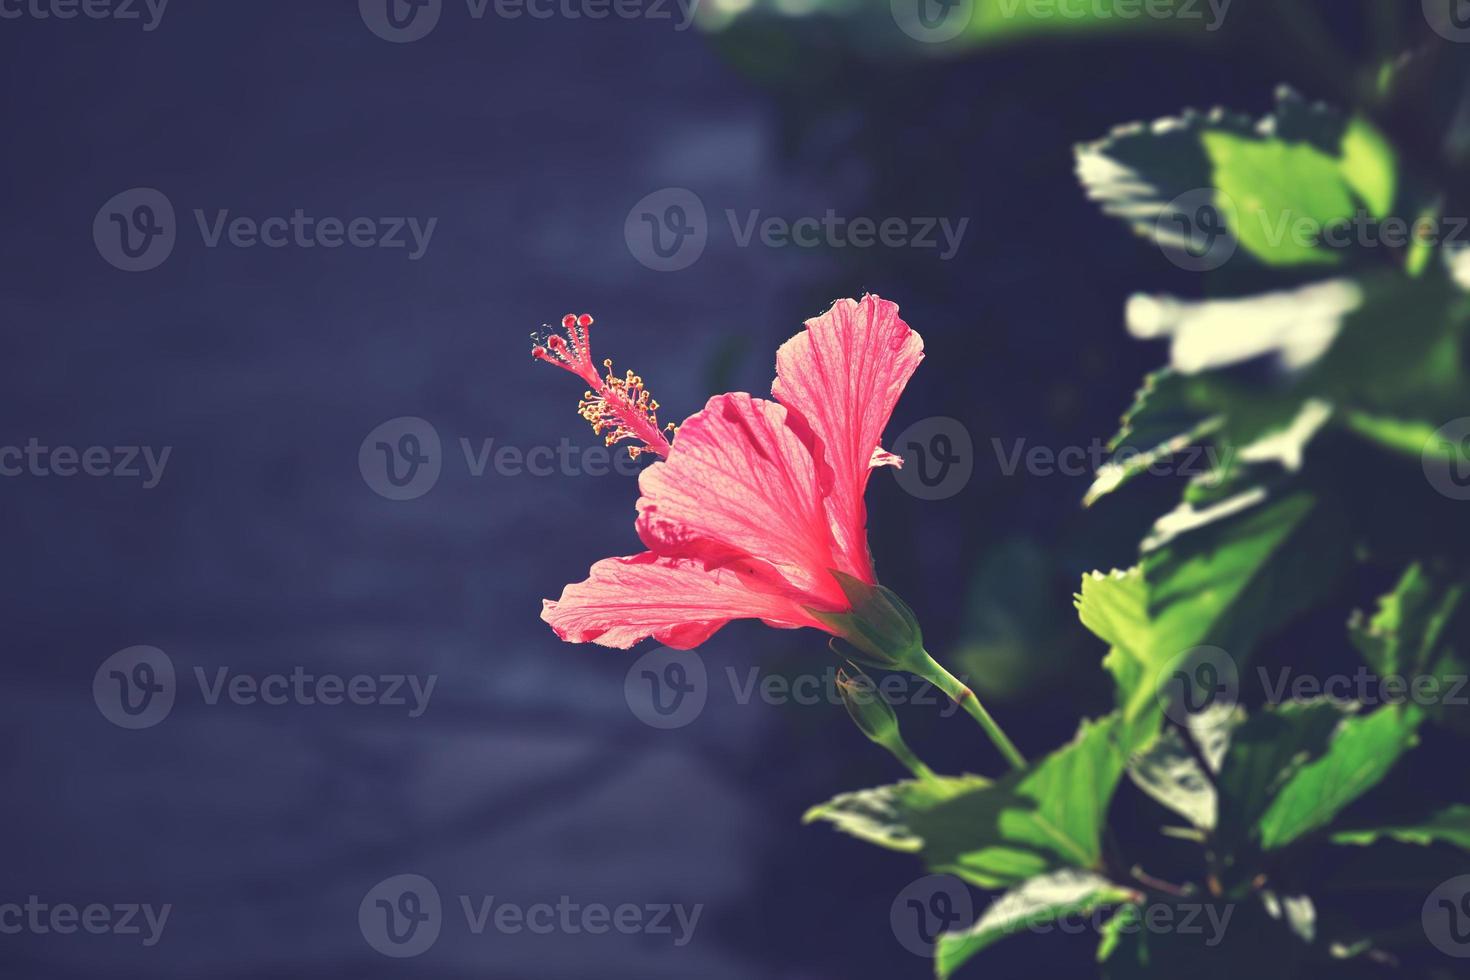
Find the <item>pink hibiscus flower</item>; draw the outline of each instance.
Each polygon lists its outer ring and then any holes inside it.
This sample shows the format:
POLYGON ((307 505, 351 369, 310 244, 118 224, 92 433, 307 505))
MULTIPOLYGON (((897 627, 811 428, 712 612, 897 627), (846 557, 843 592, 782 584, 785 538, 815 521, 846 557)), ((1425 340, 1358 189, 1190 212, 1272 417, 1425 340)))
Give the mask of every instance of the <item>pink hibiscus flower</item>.
POLYGON ((667 437, 657 418, 658 406, 632 371, 618 378, 604 360, 605 377, 593 367, 588 332, 593 319, 586 315, 564 317, 566 336, 552 335, 532 355, 571 371, 589 384, 578 409, 609 445, 630 440, 634 457, 649 451, 662 459, 641 473, 636 528, 646 552, 598 561, 585 581, 566 586, 559 600, 544 600, 542 617, 562 639, 626 649, 649 636, 672 648, 691 650, 733 619, 754 618, 779 628, 813 627, 845 640, 859 652, 852 659, 925 677, 973 716, 1014 769, 1025 768, 1025 759, 971 691, 926 652, 915 616, 897 595, 877 583, 867 542, 864 494, 872 469, 902 461, 881 448, 880 438, 899 397, 923 356, 923 340, 899 317, 897 305, 872 295, 839 301, 778 350, 772 402, 739 392, 716 396, 667 437))
POLYGON ((772 402, 743 393, 717 395, 679 427, 671 443, 657 421, 657 407, 635 374, 601 376, 592 366, 586 315, 562 320, 567 336, 553 335, 532 354, 581 376, 589 386, 578 410, 610 444, 631 439, 633 455, 648 451, 663 458, 641 474, 636 530, 647 551, 594 563, 587 580, 567 586, 559 600, 545 600, 542 616, 562 639, 626 649, 648 636, 674 649, 693 649, 733 619, 754 618, 779 628, 814 627, 845 639, 886 664, 896 636, 917 647, 918 628, 901 600, 877 584, 867 542, 864 491, 873 468, 902 462, 880 447, 880 438, 900 395, 923 356, 923 340, 899 317, 897 305, 872 295, 839 301, 778 350, 772 402))

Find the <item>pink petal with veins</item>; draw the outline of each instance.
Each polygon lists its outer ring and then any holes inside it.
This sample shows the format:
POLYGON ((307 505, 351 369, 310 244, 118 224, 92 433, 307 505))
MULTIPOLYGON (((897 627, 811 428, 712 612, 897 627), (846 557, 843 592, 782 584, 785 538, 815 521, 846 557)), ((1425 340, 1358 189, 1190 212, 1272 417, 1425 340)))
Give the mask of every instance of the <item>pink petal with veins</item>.
POLYGON ((559 600, 544 600, 542 617, 563 641, 594 643, 625 650, 648 636, 674 649, 695 648, 733 619, 758 618, 777 628, 822 627, 801 609, 801 597, 768 590, 763 582, 751 583, 747 566, 737 563, 711 570, 696 560, 662 558, 648 551, 635 556, 604 559, 592 566, 587 580, 566 586, 559 600))
POLYGON ((806 322, 806 330, 782 345, 777 354, 777 376, 772 388, 775 399, 804 416, 823 443, 826 460, 835 477, 827 508, 844 558, 843 570, 871 584, 875 581, 867 545, 864 493, 873 466, 895 465, 898 458, 880 448, 881 437, 902 392, 923 357, 923 339, 899 317, 897 304, 867 294, 861 300, 841 299, 826 313, 806 322))
POLYGON ((705 408, 680 426, 669 457, 641 473, 637 531, 649 550, 666 557, 699 559, 711 568, 755 557, 774 571, 773 588, 784 586, 808 596, 808 604, 841 609, 846 600, 828 570, 850 571, 833 538, 824 503, 834 478, 822 455, 822 445, 801 416, 776 403, 738 392, 711 398, 705 408))

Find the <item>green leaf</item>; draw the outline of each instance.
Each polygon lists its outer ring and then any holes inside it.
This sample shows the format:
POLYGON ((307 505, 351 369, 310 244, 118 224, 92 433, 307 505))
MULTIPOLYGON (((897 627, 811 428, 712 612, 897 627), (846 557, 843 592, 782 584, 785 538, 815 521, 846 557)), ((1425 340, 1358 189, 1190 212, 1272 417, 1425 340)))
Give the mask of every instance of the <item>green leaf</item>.
POLYGON ((1222 426, 1223 418, 1216 417, 1202 421, 1189 430, 1178 434, 1146 451, 1138 452, 1123 451, 1099 468, 1092 485, 1084 496, 1083 505, 1087 507, 1159 464, 1203 440, 1222 426))
POLYGON ((1398 166, 1394 150, 1382 133, 1361 117, 1355 117, 1343 134, 1341 170, 1344 178, 1360 200, 1366 204, 1370 215, 1380 219, 1391 215, 1395 201, 1398 177, 1398 166))
POLYGON ((1404 825, 1377 826, 1343 830, 1333 834, 1331 838, 1333 844, 1367 846, 1385 839, 1413 845, 1428 846, 1444 842, 1470 852, 1470 806, 1457 804, 1437 812, 1421 821, 1404 825))
POLYGON ((1420 458, 1438 429, 1434 424, 1421 420, 1409 420, 1377 415, 1359 410, 1344 413, 1343 423, 1347 429, 1380 446, 1413 458, 1420 458))
POLYGON ((1130 751, 1143 748, 1157 726, 1160 674, 1182 654, 1202 646, 1220 646, 1241 669, 1263 634, 1280 627, 1327 594, 1351 560, 1350 535, 1340 512, 1320 505, 1314 495, 1302 490, 1274 499, 1266 489, 1258 488, 1203 510, 1187 504, 1159 522, 1147 543, 1142 571, 1086 576, 1077 603, 1084 624, 1113 647, 1104 663, 1118 685, 1123 741, 1130 751))
POLYGON ((1136 295, 1128 302, 1129 331, 1142 339, 1169 338, 1171 368, 1153 375, 1139 394, 1114 445, 1146 438, 1145 447, 1187 437, 1203 424, 1223 459, 1247 461, 1278 443, 1290 443, 1293 453, 1274 459, 1289 469, 1328 420, 1375 444, 1416 459, 1443 420, 1470 415, 1470 378, 1467 374, 1466 335, 1470 330, 1470 299, 1443 276, 1414 279, 1391 273, 1322 282, 1294 290, 1226 300, 1185 301, 1166 296, 1136 295), (1276 371, 1259 370, 1267 358, 1276 371))
POLYGON ((1219 805, 1216 839, 1225 853, 1239 851, 1258 838, 1257 825, 1282 789, 1299 768, 1326 751, 1333 732, 1352 708, 1326 699, 1273 706, 1243 722, 1233 734, 1218 777, 1219 805))
MULTIPOLYGON (((1126 312, 1130 333, 1141 339, 1170 338, 1171 368, 1182 375, 1193 376, 1269 357, 1285 372, 1301 372, 1321 359, 1342 332, 1349 317, 1365 306, 1365 289, 1350 279, 1333 279, 1289 291, 1273 292, 1249 297, 1188 302, 1165 296, 1136 295, 1130 299, 1126 312)), ((1197 401, 1220 402, 1231 394, 1228 387, 1191 392, 1197 401)), ((1270 419, 1290 418, 1301 398, 1292 398, 1290 410, 1271 405, 1270 419)))
POLYGON ((1147 610, 1147 593, 1141 570, 1136 567, 1125 572, 1092 573, 1083 577, 1080 593, 1076 597, 1076 606, 1083 625, 1111 646, 1103 662, 1104 668, 1113 676, 1121 715, 1120 735, 1123 746, 1130 751, 1146 744, 1158 730, 1161 714, 1157 693, 1158 676, 1174 654, 1155 644, 1147 610))
POLYGON ((1333 416, 1333 408, 1328 402, 1315 398, 1310 398, 1301 403, 1296 415, 1288 424, 1261 434, 1256 439, 1233 452, 1227 468, 1231 474, 1237 474, 1236 466, 1262 466, 1273 464, 1286 473, 1295 473, 1302 470, 1310 443, 1333 416))
POLYGON ((1470 384, 1465 353, 1467 326, 1470 322, 1470 299, 1452 282, 1440 276, 1412 279, 1393 273, 1360 276, 1357 282, 1363 301, 1345 316, 1339 333, 1327 352, 1297 379, 1296 389, 1302 396, 1324 398, 1344 412, 1363 412, 1408 421, 1433 421, 1436 428, 1446 420, 1470 413, 1470 384))
POLYGON ((1470 414, 1470 381, 1465 354, 1470 299, 1442 277, 1414 279, 1391 273, 1325 281, 1294 290, 1226 300, 1184 301, 1167 296, 1136 295, 1127 310, 1130 331, 1140 339, 1169 338, 1171 369, 1129 414, 1156 424, 1149 436, 1177 437, 1203 419, 1223 418, 1224 424, 1212 428, 1213 438, 1229 451, 1303 425, 1302 448, 1321 425, 1325 408, 1339 424, 1364 437, 1417 458, 1430 434, 1447 420, 1470 414), (1313 402, 1320 402, 1316 427, 1306 427, 1302 415, 1313 402), (1277 370, 1267 373, 1257 368, 1268 357, 1277 370))
POLYGON ((987 909, 970 929, 956 933, 945 933, 939 939, 936 951, 936 975, 943 980, 978 953, 1010 935, 1048 925, 1068 916, 1087 915, 1102 907, 1139 900, 1140 895, 1097 875, 1085 872, 1064 871, 1033 878, 999 898, 987 909))
MULTIPOLYGON (((1192 503, 1218 502, 1251 484, 1248 468, 1274 465, 1287 474, 1301 471, 1309 444, 1333 415, 1332 406, 1318 399, 1309 399, 1300 405, 1295 418, 1262 432, 1251 443, 1237 447, 1228 441, 1203 448, 1211 464, 1209 469, 1197 472, 1189 485, 1186 500, 1192 503)), ((1084 506, 1089 506, 1159 463, 1212 436, 1228 434, 1229 424, 1226 415, 1216 415, 1146 452, 1135 454, 1121 452, 1099 469, 1094 482, 1084 498, 1084 506)))
MULTIPOLYGON (((1318 245, 1318 238, 1332 223, 1354 219, 1360 208, 1375 219, 1388 216, 1397 194, 1398 164, 1392 147, 1370 124, 1320 104, 1310 105, 1289 89, 1281 89, 1273 112, 1257 122, 1244 115, 1217 110, 1207 113, 1190 110, 1177 117, 1119 127, 1103 139, 1077 148, 1078 178, 1106 213, 1125 219, 1136 233, 1172 250, 1199 245, 1200 234, 1208 232, 1212 249, 1222 232, 1259 263, 1272 266, 1341 265, 1348 253, 1318 245)), ((1232 256, 1228 250, 1217 253, 1222 261, 1232 256)))
POLYGON ((1356 207, 1348 185, 1339 168, 1339 161, 1310 145, 1249 137, 1227 132, 1204 132, 1201 138, 1214 169, 1213 185, 1229 204, 1223 211, 1239 244, 1269 265, 1339 264, 1343 257, 1340 252, 1318 247, 1316 236, 1334 222, 1351 218, 1356 207), (1295 228, 1300 221, 1306 230, 1304 235, 1295 228))
POLYGON ((1192 738, 1210 771, 1204 769, 1186 741, 1186 736, 1176 728, 1168 728, 1149 748, 1130 759, 1127 771, 1133 782, 1149 796, 1203 830, 1213 829, 1216 823, 1218 802, 1214 783, 1229 745, 1232 730, 1241 720, 1238 709, 1220 708, 1227 718, 1191 716, 1200 718, 1200 723, 1192 726, 1188 738, 1192 738))
POLYGON ((1205 644, 1224 648, 1242 668, 1259 639, 1325 597, 1352 560, 1350 528, 1343 515, 1307 491, 1286 492, 1275 497, 1263 487, 1203 509, 1186 504, 1159 521, 1146 545, 1143 566, 1155 641, 1174 654, 1205 644))
POLYGON ((1084 722, 1074 741, 1037 762, 986 787, 974 789, 910 816, 910 832, 923 841, 922 854, 931 871, 950 873, 982 888, 1006 888, 1046 872, 1071 868, 1098 870, 1101 864, 1101 828, 1123 770, 1124 754, 1117 742, 1118 718, 1114 715, 1097 722, 1084 722))
POLYGON ((968 775, 960 777, 938 777, 932 780, 913 780, 839 795, 828 802, 811 808, 803 817, 804 825, 823 819, 843 832, 873 844, 897 851, 918 853, 925 842, 910 828, 914 814, 928 810, 949 799, 990 785, 989 781, 981 777, 968 775))
POLYGON ((1265 851, 1278 849, 1331 822, 1340 811, 1380 782, 1415 741, 1415 733, 1422 717, 1420 711, 1384 708, 1366 716, 1350 714, 1358 705, 1321 700, 1280 704, 1252 717, 1235 730, 1219 778, 1219 823, 1216 840, 1227 854, 1253 846, 1265 851))
POLYGON ((1331 822, 1342 810, 1382 781, 1404 753, 1418 743, 1416 733, 1422 718, 1421 710, 1386 707, 1364 717, 1349 718, 1340 725, 1325 755, 1299 769, 1284 786, 1258 824, 1261 846, 1268 851, 1278 849, 1331 822))
POLYGON ((1117 127, 1103 139, 1076 147, 1077 175, 1089 197, 1098 203, 1104 213, 1125 220, 1136 234, 1168 248, 1187 245, 1200 219, 1196 209, 1213 203, 1213 169, 1200 139, 1204 132, 1233 132, 1248 136, 1254 129, 1249 117, 1216 109, 1206 115, 1190 109, 1179 117, 1117 127))
MULTIPOLYGON (((1191 650, 1206 646, 1222 647, 1238 672, 1259 640, 1325 596, 1351 559, 1349 534, 1337 509, 1321 507, 1313 495, 1302 490, 1273 499, 1265 488, 1257 488, 1203 510, 1187 504, 1157 524, 1140 569, 1085 576, 1076 603, 1083 625, 1111 646, 1103 664, 1114 679, 1120 713, 1120 743, 1130 752, 1144 749, 1156 734, 1161 714, 1159 691, 1166 669, 1191 650)), ((1228 697, 1239 677, 1226 678, 1228 697)))
POLYGON ((1109 451, 1116 451, 1125 445, 1142 446, 1158 445, 1168 441, 1206 421, 1209 415, 1207 406, 1198 405, 1198 393, 1193 379, 1168 367, 1146 374, 1142 387, 1135 394, 1134 401, 1122 418, 1120 430, 1109 443, 1109 451))
POLYGON ((1466 589, 1464 583, 1443 580, 1427 572, 1421 564, 1415 563, 1407 569, 1392 592, 1380 599, 1376 614, 1366 623, 1361 612, 1355 613, 1349 625, 1349 634, 1354 645, 1379 675, 1407 674, 1418 675, 1433 665, 1439 658, 1446 627, 1462 607, 1466 589))
POLYGON ((1467 668, 1461 655, 1470 623, 1470 604, 1465 601, 1470 584, 1441 568, 1415 563, 1406 570, 1392 593, 1380 598, 1375 616, 1367 620, 1361 611, 1355 612, 1349 623, 1349 635, 1353 644, 1380 678, 1403 677, 1411 691, 1419 691, 1436 702, 1427 711, 1432 720, 1455 730, 1465 730, 1470 719, 1456 700, 1463 695, 1467 668))

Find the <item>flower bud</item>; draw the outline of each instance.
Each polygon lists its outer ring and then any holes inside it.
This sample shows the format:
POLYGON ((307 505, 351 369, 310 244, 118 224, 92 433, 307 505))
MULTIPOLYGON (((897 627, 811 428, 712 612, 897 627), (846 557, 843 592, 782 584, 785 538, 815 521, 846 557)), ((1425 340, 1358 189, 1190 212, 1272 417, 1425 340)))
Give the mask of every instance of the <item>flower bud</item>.
POLYGON ((871 679, 855 665, 849 665, 850 670, 839 670, 836 679, 838 691, 849 714, 859 729, 872 741, 883 744, 898 734, 898 720, 893 710, 871 679))

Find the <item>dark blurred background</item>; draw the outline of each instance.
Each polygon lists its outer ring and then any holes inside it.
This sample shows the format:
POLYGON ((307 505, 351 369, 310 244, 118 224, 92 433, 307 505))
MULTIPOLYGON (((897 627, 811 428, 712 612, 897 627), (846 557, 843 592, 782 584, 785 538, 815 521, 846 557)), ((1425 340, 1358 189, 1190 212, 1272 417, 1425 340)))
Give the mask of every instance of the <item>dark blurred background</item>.
MULTIPOLYGON (((818 635, 735 624, 699 652, 710 682, 705 710, 677 731, 644 725, 624 695, 633 654, 561 644, 538 618, 540 604, 602 556, 635 551, 631 472, 473 473, 462 449, 599 446, 574 411, 581 383, 528 357, 529 335, 569 311, 595 314, 594 351, 642 374, 674 422, 722 390, 768 391, 776 346, 836 298, 872 291, 897 301, 929 351, 888 432, 950 416, 971 436, 973 475, 943 500, 923 500, 881 473, 868 496, 880 575, 918 610, 933 652, 971 679, 1018 742, 1039 752, 1068 738, 1080 713, 1107 710, 1099 646, 1076 624, 1070 597, 1083 571, 1131 564, 1141 532, 1179 488, 1164 479, 1086 513, 1087 476, 1005 475, 997 448, 1089 446, 1106 437, 1160 350, 1125 336, 1121 308, 1133 290, 1197 291, 1195 279, 1094 209, 1073 178, 1072 147, 1121 123, 1219 103, 1264 112, 1277 81, 1312 85, 1312 66, 1189 26, 1098 39, 928 44, 905 35, 887 5, 835 8, 706 0, 692 27, 672 2, 631 17, 506 17, 447 0, 432 31, 412 40, 355 0, 175 1, 136 20, 40 17, 32 0, 0 17, 5 152, 0 239, 0 445, 171 449, 160 479, 22 474, 0 479, 6 642, 0 700, 5 786, 0 902, 172 904, 160 942, 118 935, 0 934, 0 975, 33 978, 230 977, 887 978, 930 974, 888 925, 893 898, 920 874, 917 863, 799 821, 808 805, 901 775, 831 704, 742 703, 728 676, 820 674, 837 663, 818 635), (704 905, 693 939, 678 948, 664 935, 469 934, 456 896, 504 901, 704 905), (208 703, 194 675, 434 675, 437 686, 418 718, 399 705, 208 703), (194 211, 252 217, 437 220, 421 256, 409 248, 207 245, 194 211), (822 216, 969 220, 957 248, 742 246, 726 218, 822 216), (358 906, 378 881, 407 872, 433 880, 446 903, 443 935, 417 959, 382 957, 359 929, 358 906), (108 656, 140 644, 163 650, 179 675, 174 709, 156 725, 128 731, 99 710, 92 681, 108 656), (412 499, 390 499, 358 459, 368 433, 404 416, 425 420, 440 440, 438 481, 412 499), (630 210, 671 187, 689 190, 706 210, 707 246, 684 268, 659 272, 630 210), (125 271, 108 229, 136 218, 134 188, 156 188, 175 210, 173 249, 148 271, 125 271)), ((901 709, 911 743, 938 768, 998 773, 1003 763, 968 722, 913 705, 901 709)), ((995 976, 1086 973, 1092 946, 1024 936, 987 955, 995 976)))

